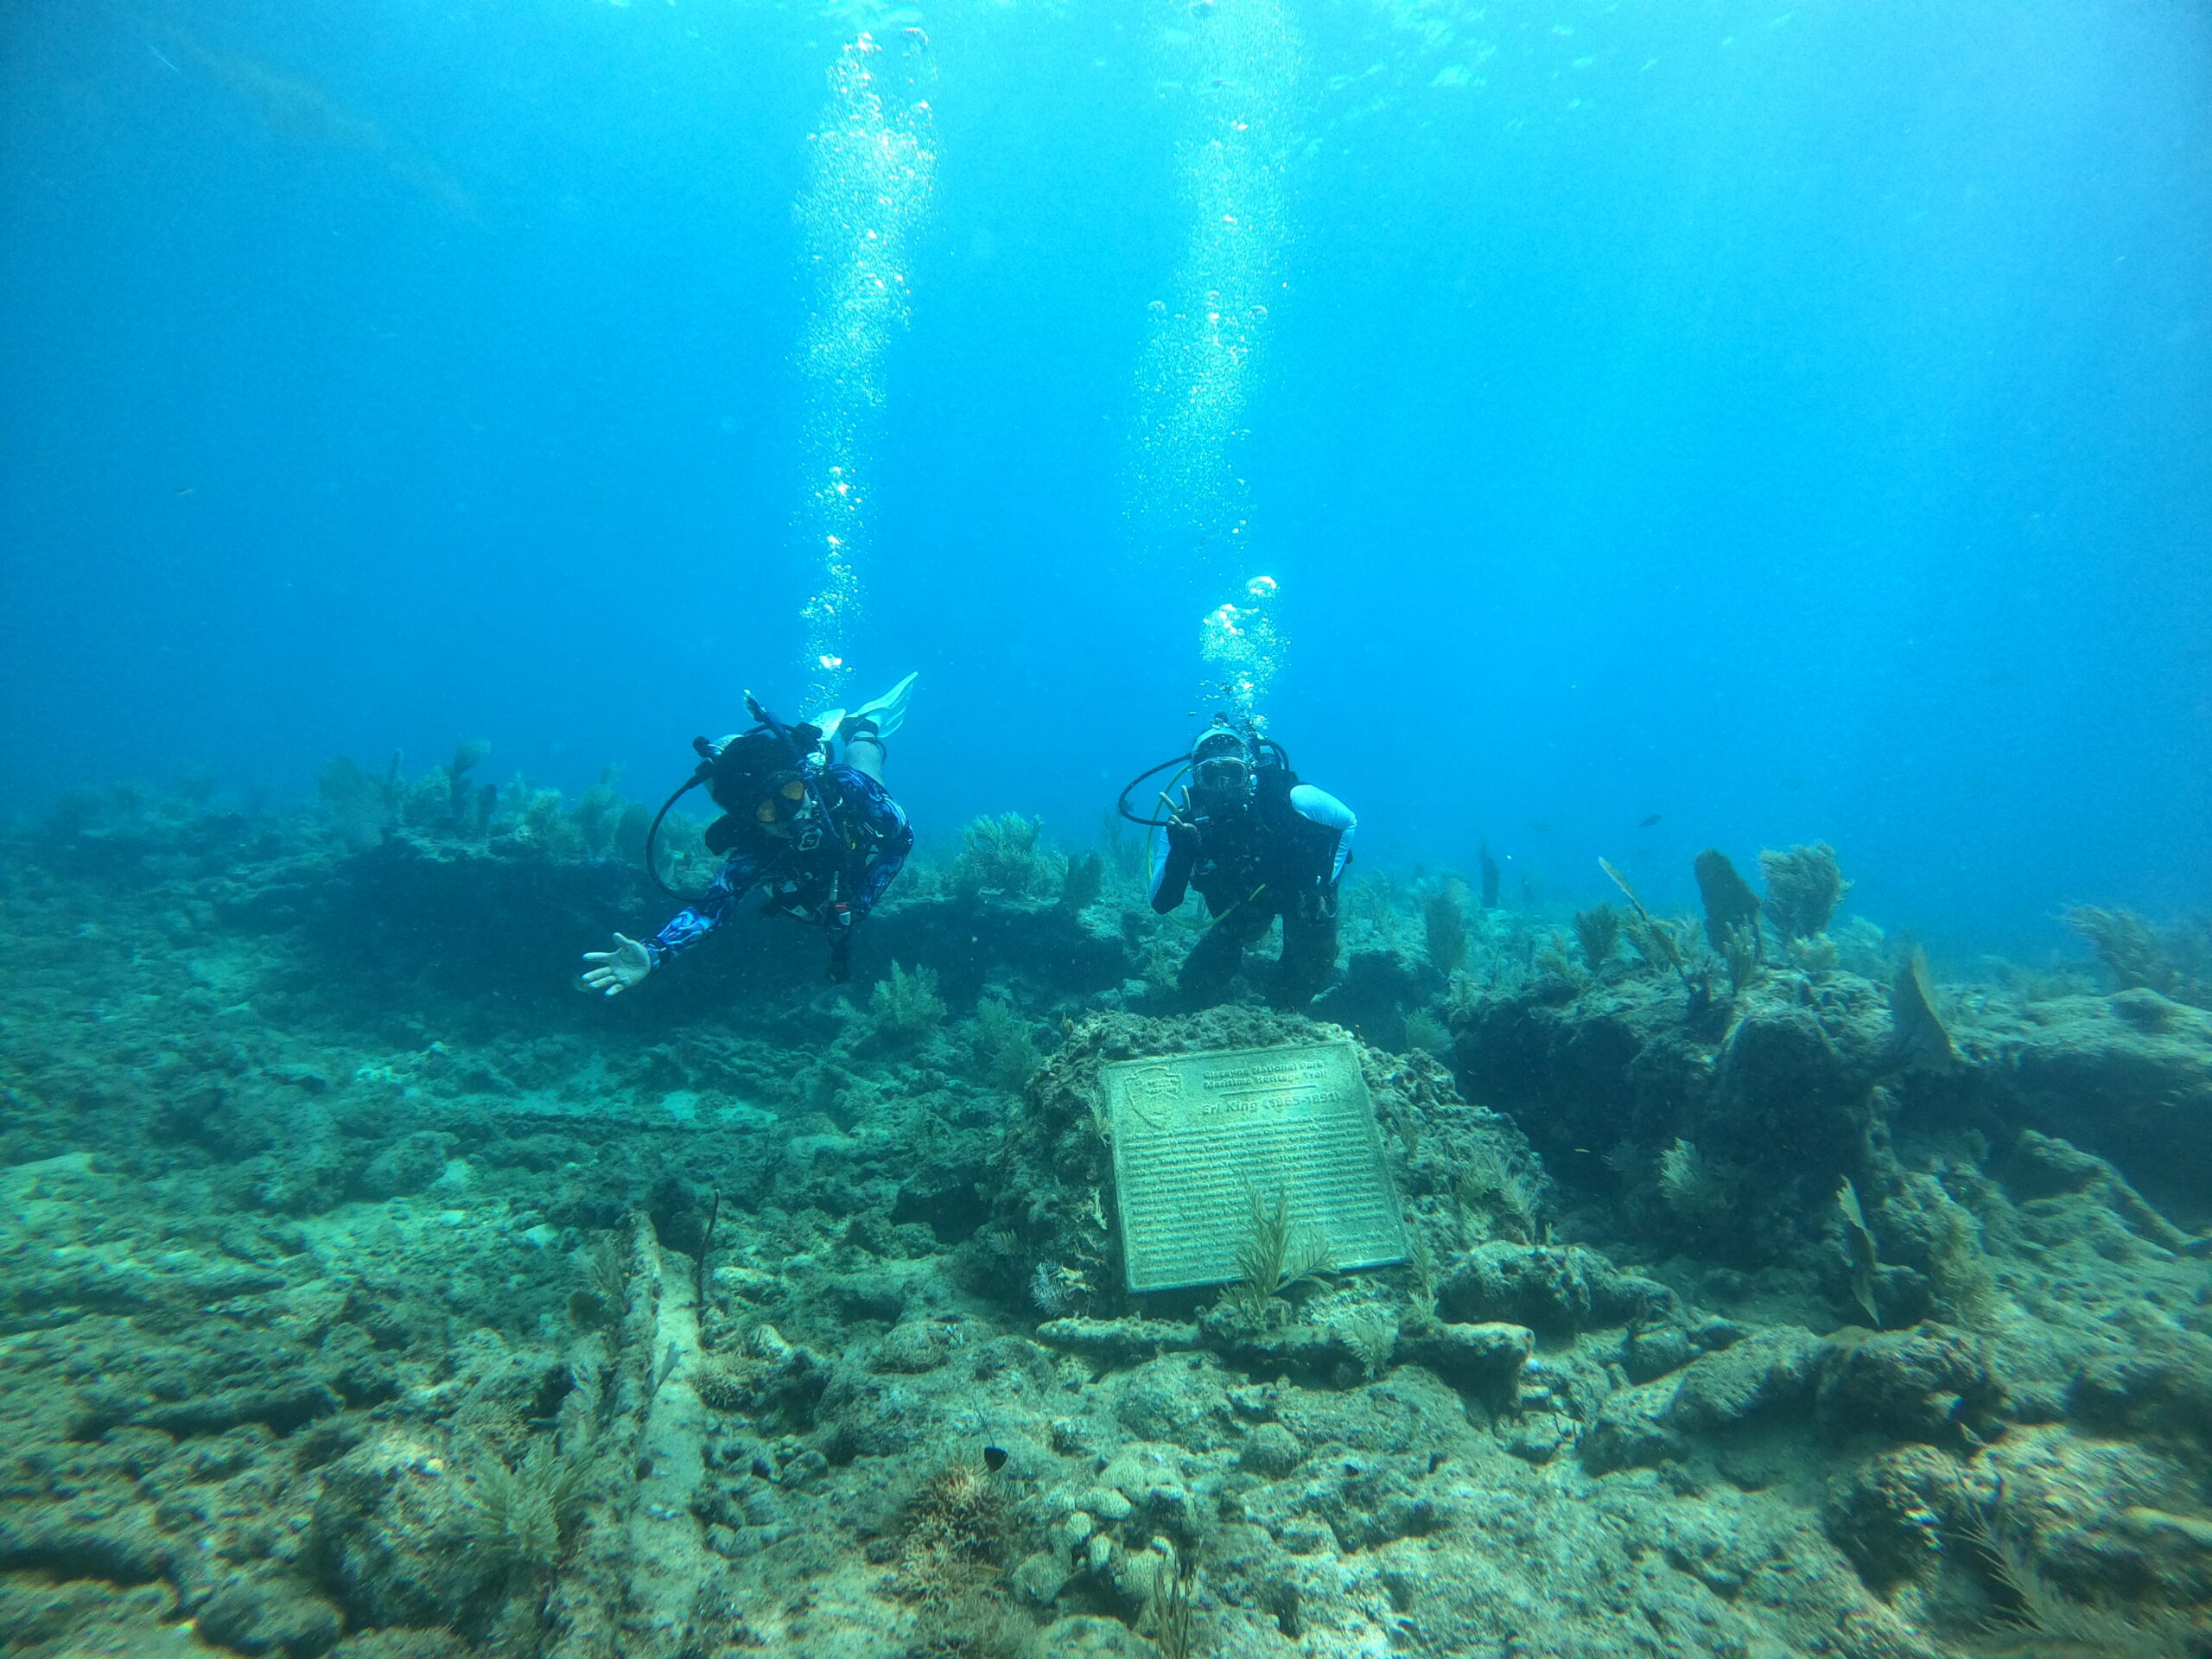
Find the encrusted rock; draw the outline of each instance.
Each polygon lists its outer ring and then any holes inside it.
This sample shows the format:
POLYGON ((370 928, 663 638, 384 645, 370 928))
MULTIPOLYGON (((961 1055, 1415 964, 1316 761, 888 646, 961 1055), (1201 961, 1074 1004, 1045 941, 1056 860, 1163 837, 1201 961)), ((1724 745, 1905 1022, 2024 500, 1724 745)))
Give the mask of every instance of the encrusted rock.
POLYGON ((1365 1550, 1404 1537, 1426 1535, 1445 1528, 1452 1516, 1451 1505, 1429 1488, 1430 1460, 1427 1453, 1370 1453, 1356 1452, 1313 1464, 1306 1482, 1276 1491, 1288 1494, 1296 1513, 1325 1524, 1337 1548, 1348 1551, 1365 1550))
POLYGON ((2166 1332, 2135 1349, 2093 1356, 2084 1364, 2069 1389, 2066 1403, 2069 1415, 2099 1431, 2192 1438, 2201 1443, 2212 1443, 2212 1341, 2189 1332, 2166 1332))
POLYGON ((1540 1465, 1548 1463, 1561 1448, 1575 1438, 1575 1427, 1572 1421, 1557 1413, 1535 1413, 1519 1418, 1513 1425, 1503 1443, 1507 1452, 1529 1463, 1540 1465))
POLYGON ((873 1362, 877 1370, 906 1374, 918 1374, 932 1370, 944 1364, 950 1354, 950 1340, 944 1327, 932 1320, 908 1319, 894 1326, 877 1344, 873 1362))
POLYGON ((1218 1385, 1218 1369, 1211 1363, 1179 1357, 1159 1358, 1110 1381, 1114 1421, 1140 1440, 1173 1445, 1193 1451, 1211 1450, 1230 1438, 1230 1427, 1218 1385))
POLYGON ((1960 1524, 1976 1502, 1966 1469, 1955 1456, 1923 1444, 1885 1451, 1832 1481, 1821 1518, 1829 1537, 1847 1554, 1868 1585, 1880 1594, 1932 1567, 1942 1556, 1946 1529, 1960 1524))
POLYGON ((1567 1336, 1587 1329, 1663 1317, 1673 1311, 1676 1300, 1672 1291, 1654 1281, 1622 1272, 1603 1255, 1580 1247, 1548 1248, 1493 1241, 1478 1246, 1452 1268, 1438 1290, 1438 1309, 1447 1322, 1471 1325, 1502 1321, 1567 1336))
POLYGON ((1355 1377, 1365 1369, 1366 1362, 1346 1332, 1338 1326, 1300 1321, 1284 1324, 1265 1323, 1231 1304, 1217 1303, 1200 1316, 1199 1329, 1206 1343, 1232 1364, 1258 1376, 1276 1376, 1293 1375, 1321 1378, 1355 1377))
POLYGON ((1619 1362, 1632 1383, 1649 1382, 1683 1367, 1699 1356, 1700 1349, 1689 1332, 1677 1325, 1669 1324, 1631 1330, 1622 1340, 1619 1362))
POLYGON ((449 1630, 425 1629, 393 1629, 360 1631, 346 1637, 331 1652, 331 1659, 464 1659, 472 1651, 460 1637, 449 1630))
POLYGON ((1764 1412, 1802 1404, 1812 1395, 1820 1344, 1802 1328, 1784 1326, 1764 1332, 1694 1362, 1682 1371, 1664 1418, 1671 1427, 1692 1435, 1724 1431, 1764 1412))
POLYGON ((1038 1659, 1153 1659, 1158 1649, 1147 1640, 1118 1620, 1095 1615, 1077 1615, 1056 1621, 1039 1636, 1033 1650, 1038 1659))
POLYGON ((1602 1403, 1595 1421, 1580 1438, 1580 1452, 1584 1466, 1595 1475, 1630 1468, 1651 1466, 1684 1458, 1689 1450, 1685 1437, 1668 1422, 1668 1412, 1675 1391, 1672 1385, 1660 1383, 1617 1393, 1602 1403))
POLYGON ((2003 1066, 1990 1068, 1986 1088, 2007 1118, 2027 1122, 2113 1161, 2123 1175, 2157 1203, 2201 1205, 2212 1172, 2212 1012, 2179 1006, 2141 991, 2111 998, 2087 996, 2054 999, 2038 1006, 2037 1020, 2003 1043, 2003 1066))
POLYGON ((217 1592, 198 1613, 194 1629, 200 1638, 250 1656, 282 1655, 286 1659, 315 1659, 335 1645, 343 1631, 343 1619, 339 1609, 300 1580, 284 1573, 265 1573, 238 1580, 217 1592))
POLYGON ((444 1132, 425 1130, 412 1132, 384 1148, 370 1162, 359 1179, 359 1190, 367 1198, 383 1199, 415 1194, 430 1186, 442 1173, 457 1137, 444 1132))
POLYGON ((1925 1323, 1910 1331, 1832 1338, 1821 1346, 1816 1415, 1822 1427, 1834 1433, 1875 1433, 1946 1445, 1983 1441, 2000 1431, 2005 1395, 1980 1341, 1949 1327, 1925 1323))
POLYGON ((1416 1334, 1401 1336, 1395 1357, 1402 1362, 1424 1366, 1451 1386, 1501 1406, 1511 1400, 1519 1374, 1533 1347, 1534 1333, 1524 1325, 1498 1322, 1468 1324, 1446 1322, 1433 1325, 1416 1334))
POLYGON ((457 1476, 435 1450, 402 1433, 390 1430, 332 1464, 314 1512, 309 1544, 324 1582, 353 1623, 443 1626, 454 1621, 485 1576, 485 1562, 471 1547, 473 1514, 457 1476))
POLYGON ((1305 1450, 1294 1433, 1280 1423, 1264 1422, 1253 1427, 1238 1452, 1239 1467, 1270 1478, 1281 1478, 1294 1471, 1305 1457, 1305 1450))
POLYGON ((1137 1318, 1103 1319, 1067 1318, 1046 1321, 1037 1327, 1037 1339, 1050 1345, 1087 1354, 1111 1364, 1129 1364, 1166 1352, 1194 1351, 1202 1344, 1196 1325, 1137 1318))

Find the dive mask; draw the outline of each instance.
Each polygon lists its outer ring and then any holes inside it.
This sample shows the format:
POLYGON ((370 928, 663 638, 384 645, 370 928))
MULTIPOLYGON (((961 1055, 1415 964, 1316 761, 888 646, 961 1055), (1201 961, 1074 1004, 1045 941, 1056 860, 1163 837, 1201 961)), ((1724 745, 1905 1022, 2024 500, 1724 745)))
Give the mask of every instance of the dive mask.
POLYGON ((810 806, 808 782, 801 772, 787 770, 775 773, 767 779, 767 792, 760 798, 753 810, 755 821, 765 827, 785 824, 806 815, 810 806))
POLYGON ((1246 745, 1237 732, 1218 724, 1202 735, 1192 749, 1192 772, 1193 786, 1198 791, 1219 797, 1241 796, 1249 790, 1253 772, 1246 745))
POLYGON ((1242 756, 1225 755, 1208 759, 1197 763, 1193 769, 1193 785, 1199 792, 1221 796, 1240 796, 1248 791, 1252 776, 1249 766, 1242 756))

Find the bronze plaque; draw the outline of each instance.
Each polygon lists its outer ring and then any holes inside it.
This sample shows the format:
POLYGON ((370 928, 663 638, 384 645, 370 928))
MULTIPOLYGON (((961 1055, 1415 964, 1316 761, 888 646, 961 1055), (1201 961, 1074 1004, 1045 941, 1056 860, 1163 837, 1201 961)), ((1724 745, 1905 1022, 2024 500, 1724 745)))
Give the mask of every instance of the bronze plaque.
POLYGON ((1339 1039, 1110 1063, 1101 1070, 1112 1145, 1127 1283, 1131 1292, 1160 1291, 1237 1280, 1236 1249, 1252 1233, 1254 1200, 1271 1208, 1280 1192, 1286 1202, 1294 1247, 1325 1234, 1331 1266, 1341 1271, 1404 1261, 1406 1243, 1398 1202, 1382 1159, 1380 1136, 1353 1043, 1339 1039))

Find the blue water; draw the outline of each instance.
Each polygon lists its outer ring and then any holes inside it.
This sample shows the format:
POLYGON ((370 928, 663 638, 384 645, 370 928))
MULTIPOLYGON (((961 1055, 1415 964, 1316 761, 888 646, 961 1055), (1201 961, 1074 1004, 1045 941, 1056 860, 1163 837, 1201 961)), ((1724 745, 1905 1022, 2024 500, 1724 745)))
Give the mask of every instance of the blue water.
POLYGON ((690 736, 737 727, 740 688, 795 706, 806 683, 808 399, 799 347, 822 303, 798 217, 830 68, 861 27, 926 29, 936 185, 907 249, 912 318, 884 336, 881 408, 862 421, 868 536, 844 649, 855 695, 923 671, 893 779, 927 836, 983 810, 1026 810, 1082 842, 1122 780, 1188 739, 1202 615, 1267 573, 1285 644, 1264 708, 1301 770, 1355 805, 1371 863, 1468 866, 1482 836, 1549 903, 1603 895, 1602 853, 1662 899, 1685 896, 1696 849, 1834 842, 1867 913, 1950 950, 2052 949, 2063 904, 2125 903, 2162 916, 2212 904, 2212 22, 2201 3, 1780 5, 931 3, 919 11, 653 1, 326 7, 18 2, 0 30, 0 808, 30 810, 68 785, 198 770, 297 796, 333 753, 427 767, 464 735, 493 741, 492 766, 577 789, 617 762, 631 794, 656 798, 688 770, 690 736), (1238 97, 1268 111, 1268 289, 1222 486, 1179 537, 1138 514, 1140 366, 1195 233, 1182 146, 1238 97), (1275 32, 1252 84, 1217 86, 1189 72, 1221 31, 1275 32))

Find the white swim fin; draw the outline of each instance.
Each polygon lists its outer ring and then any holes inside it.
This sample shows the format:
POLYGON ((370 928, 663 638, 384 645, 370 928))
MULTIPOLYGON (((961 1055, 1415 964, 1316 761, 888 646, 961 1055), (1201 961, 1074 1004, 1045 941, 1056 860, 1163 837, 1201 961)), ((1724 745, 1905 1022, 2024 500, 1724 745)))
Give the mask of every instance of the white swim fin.
POLYGON ((903 724, 912 687, 918 677, 918 673, 910 673, 883 695, 862 705, 848 716, 843 710, 838 711, 840 720, 866 717, 873 721, 880 737, 887 739, 896 733, 903 724))

